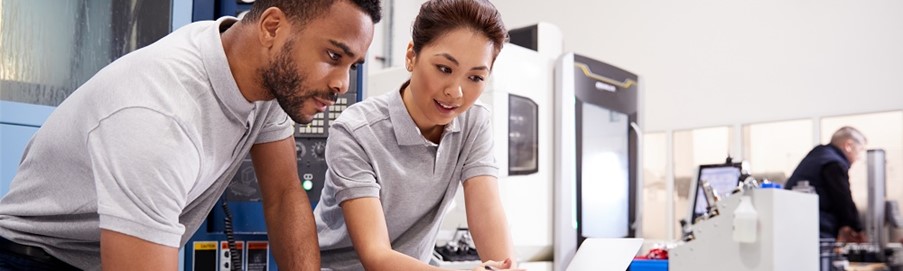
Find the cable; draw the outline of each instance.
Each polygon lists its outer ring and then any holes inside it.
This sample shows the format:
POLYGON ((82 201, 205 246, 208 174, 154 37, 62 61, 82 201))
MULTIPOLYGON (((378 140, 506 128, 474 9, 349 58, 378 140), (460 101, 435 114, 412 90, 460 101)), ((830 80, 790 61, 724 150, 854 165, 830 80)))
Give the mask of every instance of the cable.
POLYGON ((223 200, 222 205, 225 216, 225 224, 224 229, 226 236, 230 254, 231 266, 230 270, 242 270, 241 259, 241 255, 237 249, 235 240, 234 235, 232 221, 232 215, 226 200, 223 200))

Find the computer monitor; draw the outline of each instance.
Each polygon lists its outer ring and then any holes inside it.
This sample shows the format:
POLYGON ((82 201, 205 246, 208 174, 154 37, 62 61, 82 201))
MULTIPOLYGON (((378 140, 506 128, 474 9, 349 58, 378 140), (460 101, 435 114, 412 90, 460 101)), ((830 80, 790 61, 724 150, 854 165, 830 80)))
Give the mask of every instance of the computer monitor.
POLYGON ((741 173, 741 163, 731 163, 726 164, 700 165, 697 177, 691 187, 692 191, 697 191, 692 194, 691 202, 692 202, 690 222, 691 224, 695 222, 696 218, 705 214, 708 204, 704 195, 702 181, 706 180, 720 198, 725 198, 738 186, 741 173))

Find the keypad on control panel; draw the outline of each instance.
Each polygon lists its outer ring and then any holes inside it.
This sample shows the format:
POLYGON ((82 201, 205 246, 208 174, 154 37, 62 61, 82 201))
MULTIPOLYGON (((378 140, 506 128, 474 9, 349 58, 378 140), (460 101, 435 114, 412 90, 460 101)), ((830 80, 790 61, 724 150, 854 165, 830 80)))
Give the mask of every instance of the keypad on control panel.
POLYGON ((295 124, 295 136, 325 136, 332 123, 348 106, 349 99, 345 97, 341 97, 337 99, 335 103, 327 108, 326 112, 322 112, 315 115, 311 123, 307 124, 295 124))

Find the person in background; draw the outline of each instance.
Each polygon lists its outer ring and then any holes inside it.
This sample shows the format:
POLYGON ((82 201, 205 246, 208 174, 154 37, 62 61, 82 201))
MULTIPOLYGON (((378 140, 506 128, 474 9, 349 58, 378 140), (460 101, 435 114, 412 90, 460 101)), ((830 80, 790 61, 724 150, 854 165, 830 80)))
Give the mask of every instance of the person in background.
POLYGON ((807 154, 794 171, 786 183, 785 189, 791 189, 802 181, 808 181, 819 197, 820 238, 835 238, 841 242, 867 242, 867 236, 863 232, 863 226, 856 206, 852 198, 848 171, 851 165, 861 159, 866 148, 867 141, 864 135, 855 128, 847 126, 839 129, 833 134, 830 144, 817 146, 807 154))
POLYGON ((314 213, 317 223, 323 267, 333 270, 440 270, 427 264, 436 244, 436 236, 446 210, 454 198, 459 184, 463 184, 468 225, 482 263, 476 270, 513 268, 513 246, 499 195, 497 183, 498 167, 492 154, 492 141, 489 109, 475 102, 483 91, 495 60, 507 38, 507 32, 495 7, 486 0, 430 0, 423 4, 413 26, 412 40, 406 51, 406 67, 412 76, 396 90, 350 106, 331 126, 326 147, 326 159, 329 167, 320 200, 314 213))
POLYGON ((189 24, 150 45, 122 57, 105 67, 60 104, 30 141, 8 194, 0 202, 0 270, 178 270, 178 251, 196 231, 233 178, 243 158, 250 152, 261 190, 268 233, 272 249, 280 270, 318 270, 321 264, 311 206, 298 178, 292 123, 306 123, 333 103, 337 95, 347 92, 350 70, 360 64, 373 38, 374 24, 380 20, 379 0, 258 0, 241 21, 231 17, 189 24))

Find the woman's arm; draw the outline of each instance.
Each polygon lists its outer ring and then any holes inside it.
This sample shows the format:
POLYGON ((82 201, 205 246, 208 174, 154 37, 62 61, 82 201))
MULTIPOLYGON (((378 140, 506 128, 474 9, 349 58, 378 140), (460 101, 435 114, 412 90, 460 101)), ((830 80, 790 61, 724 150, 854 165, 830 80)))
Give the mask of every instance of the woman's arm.
POLYGON ((475 176, 463 182, 468 227, 472 235, 480 257, 482 261, 503 261, 509 258, 512 262, 511 267, 515 267, 513 245, 508 226, 508 222, 499 196, 497 178, 492 176, 475 176))
POLYGON ((366 197, 347 200, 340 204, 345 218, 346 226, 354 247, 360 258, 362 264, 366 270, 444 270, 430 265, 409 256, 393 250, 389 238, 383 210, 378 198, 366 197))

